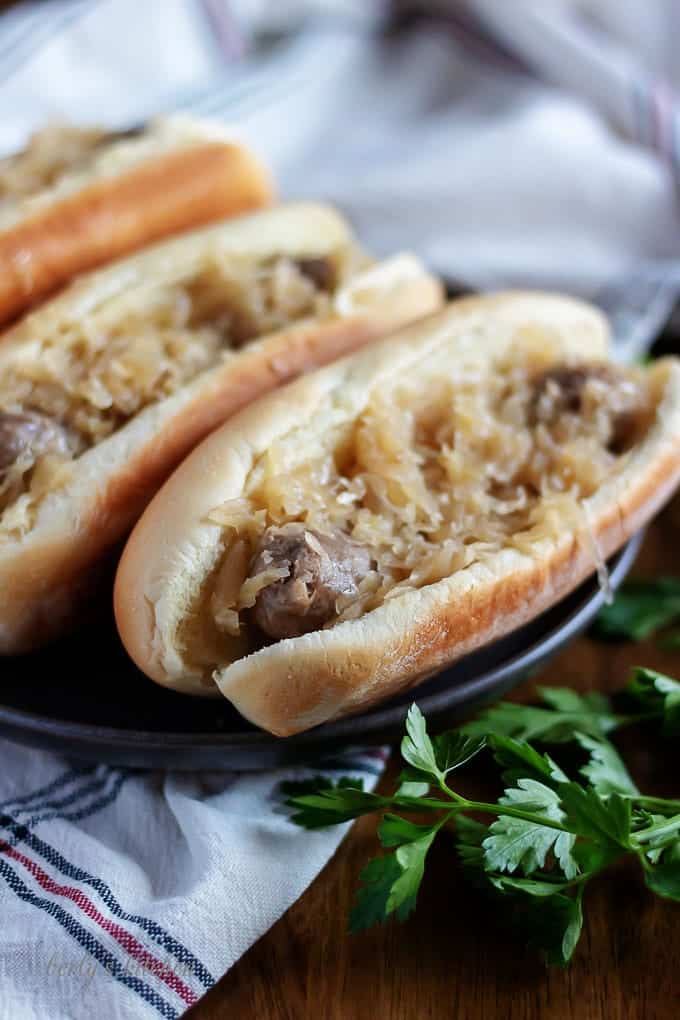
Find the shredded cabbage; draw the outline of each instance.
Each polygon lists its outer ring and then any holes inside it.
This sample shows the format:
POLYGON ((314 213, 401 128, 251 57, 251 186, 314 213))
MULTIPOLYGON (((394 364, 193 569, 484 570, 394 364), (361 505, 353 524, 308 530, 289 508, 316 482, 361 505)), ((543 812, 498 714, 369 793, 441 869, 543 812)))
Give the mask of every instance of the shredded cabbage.
POLYGON ((81 167, 107 136, 107 131, 100 128, 80 128, 64 124, 51 124, 33 134, 24 149, 0 160, 0 203, 28 196, 52 185, 67 172, 81 167))
MULTIPOLYGON (((70 322, 57 331, 39 338, 38 349, 14 361, 0 377, 0 412, 38 411, 66 429, 71 437, 70 450, 61 462, 72 460, 116 431, 145 407, 162 400, 254 338, 286 326, 305 315, 322 314, 329 309, 330 295, 320 290, 295 260, 283 255, 259 260, 225 255, 217 249, 206 251, 198 270, 180 283, 151 288, 146 284, 126 296, 126 312, 122 316, 117 301, 70 322)), ((36 485, 36 458, 27 457, 0 482, 1 535, 17 535, 17 514, 7 513, 23 494, 20 532, 30 528, 40 494, 36 485)), ((334 258, 334 272, 344 272, 339 260, 334 258)))
MULTIPOLYGON (((583 527, 582 505, 601 485, 627 451, 613 447, 616 428, 623 415, 635 416, 638 428, 629 428, 629 446, 646 426, 652 398, 640 370, 629 369, 613 378, 587 378, 581 388, 577 410, 565 405, 564 394, 544 386, 537 413, 537 378, 543 367, 535 354, 513 352, 487 377, 446 376, 433 358, 432 367, 373 392, 359 417, 318 436, 305 424, 273 443, 252 467, 243 497, 215 510, 210 519, 225 522, 225 548, 236 538, 251 552, 267 527, 297 520, 320 532, 338 529, 370 550, 375 567, 362 582, 355 596, 337 601, 337 616, 327 626, 361 615, 403 592, 432 584, 507 547, 527 551, 543 538, 552 539, 567 528, 583 527)), ((213 604, 238 612, 252 602, 243 595, 250 580, 243 568, 241 588, 235 583, 227 604, 217 595, 213 604)), ((597 561, 603 585, 602 563, 597 561)))

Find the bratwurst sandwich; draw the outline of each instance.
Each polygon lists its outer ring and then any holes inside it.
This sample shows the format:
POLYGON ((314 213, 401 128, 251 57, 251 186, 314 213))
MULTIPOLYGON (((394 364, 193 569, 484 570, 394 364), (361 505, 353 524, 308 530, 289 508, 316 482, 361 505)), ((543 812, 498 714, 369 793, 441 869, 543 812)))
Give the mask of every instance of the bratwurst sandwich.
POLYGON ((600 312, 567 297, 525 293, 459 299, 437 315, 283 389, 250 407, 200 445, 159 492, 132 533, 118 570, 114 599, 119 632, 133 660, 156 682, 191 694, 223 694, 247 719, 276 734, 287 735, 364 708, 412 686, 452 661, 526 622, 571 591, 651 517, 680 481, 680 363, 670 358, 647 367, 619 368, 607 360, 607 326, 600 312))

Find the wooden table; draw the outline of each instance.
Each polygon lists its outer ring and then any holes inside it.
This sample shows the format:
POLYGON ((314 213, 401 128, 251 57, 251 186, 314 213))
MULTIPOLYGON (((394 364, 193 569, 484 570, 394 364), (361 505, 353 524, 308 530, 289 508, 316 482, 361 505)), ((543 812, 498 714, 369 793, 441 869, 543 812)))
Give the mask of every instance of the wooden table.
MULTIPOLYGON (((556 1020, 671 1020, 680 1017, 680 906, 655 899, 645 889, 635 868, 625 865, 590 888, 585 898, 585 930, 570 969, 548 969, 497 923, 493 915, 463 883, 451 844, 445 840, 433 848, 416 912, 406 924, 391 923, 361 935, 347 935, 346 922, 361 866, 376 852, 375 821, 364 818, 355 824, 333 859, 296 903, 188 1015, 194 1020, 251 1020, 426 1020, 536 1020, 547 1017, 556 1020)), ((632 664, 642 664, 680 675, 680 652, 662 652, 652 644, 603 645, 583 638, 550 664, 537 682, 571 685, 579 689, 615 690, 623 684, 632 664)), ((626 757, 642 787, 661 794, 680 793, 679 748, 659 747, 652 758, 649 743, 632 734, 625 747, 626 757)), ((674 506, 650 530, 636 570, 637 574, 680 573, 680 507, 674 506)), ((380 788, 394 790, 399 755, 394 755, 380 788)), ((483 788, 484 779, 474 776, 465 792, 483 788)), ((521 701, 532 697, 530 684, 516 692, 521 701)))

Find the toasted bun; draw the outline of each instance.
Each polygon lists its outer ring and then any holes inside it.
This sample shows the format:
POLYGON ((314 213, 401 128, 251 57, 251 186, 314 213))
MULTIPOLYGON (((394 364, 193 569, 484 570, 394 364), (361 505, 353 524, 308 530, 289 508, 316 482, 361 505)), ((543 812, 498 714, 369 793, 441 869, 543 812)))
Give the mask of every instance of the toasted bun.
POLYGON ((77 275, 167 236, 223 218, 259 208, 272 202, 272 183, 268 173, 249 151, 227 139, 223 128, 179 117, 154 120, 136 137, 115 139, 98 147, 87 168, 64 173, 54 184, 26 197, 4 201, 0 210, 0 322, 5 322, 77 275))
MULTIPOLYGON (((25 652, 59 634, 75 620, 94 580, 93 567, 122 539, 164 479, 197 442, 250 401, 304 371, 323 364, 441 306, 441 285, 425 272, 414 257, 403 256, 361 272, 333 296, 333 309, 326 318, 302 320, 285 330, 248 343, 215 368, 204 372, 172 396, 146 408, 112 435, 76 459, 68 484, 47 495, 39 507, 34 525, 22 539, 0 539, 0 654, 25 652)), ((222 256, 289 254, 293 257, 328 254, 352 244, 352 233, 339 215, 329 207, 295 203, 205 229, 165 243, 76 281, 62 294, 21 321, 0 343, 0 373, 21 358, 39 357, 41 337, 58 334, 70 322, 95 313, 99 307, 124 310, 128 291, 139 283, 170 283, 188 274, 206 248, 218 246, 222 256)))
MULTIPOLYGON (((667 499, 680 478, 680 366, 670 360, 653 368, 662 394, 654 422, 623 464, 591 498, 585 501, 584 528, 575 530, 572 521, 524 554, 508 548, 439 582, 394 597, 362 617, 302 636, 278 641, 233 662, 215 661, 212 677, 219 690, 247 719, 282 736, 363 708, 411 686, 448 663, 519 626, 567 594, 595 569, 595 544, 605 558, 622 545, 667 499)), ((453 379, 460 365, 483 370, 527 330, 544 331, 561 359, 597 361, 607 357, 607 324, 595 309, 565 297, 524 293, 509 293, 454 301, 446 311, 272 394, 242 412, 200 445, 157 494, 133 532, 120 563, 115 588, 116 617, 123 642, 138 666, 157 682, 188 693, 212 694, 210 673, 198 667, 195 647, 190 658, 179 637, 181 625, 221 552, 221 528, 207 519, 211 509, 239 496, 255 459, 275 440, 301 425, 313 432, 335 415, 351 419, 364 408, 370 391, 396 376, 417 377, 423 358, 436 351, 453 379)))

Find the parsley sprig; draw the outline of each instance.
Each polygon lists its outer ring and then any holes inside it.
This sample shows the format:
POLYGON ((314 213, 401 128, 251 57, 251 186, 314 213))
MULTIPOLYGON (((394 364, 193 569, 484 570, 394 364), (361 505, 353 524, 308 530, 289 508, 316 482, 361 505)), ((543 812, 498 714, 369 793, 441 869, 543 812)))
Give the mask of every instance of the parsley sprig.
POLYGON ((385 853, 366 864, 350 921, 351 930, 362 930, 393 915, 404 921, 415 907, 430 847, 443 830, 454 831, 456 850, 468 878, 505 908, 513 925, 553 963, 566 965, 575 950, 582 928, 584 890, 595 876, 625 856, 637 859, 648 887, 659 896, 680 901, 680 801, 646 796, 638 788, 608 734, 640 720, 659 720, 667 733, 680 731, 680 682, 646 669, 637 669, 625 693, 626 712, 616 712, 608 698, 593 694, 581 695, 567 688, 542 689, 543 706, 525 706, 502 702, 459 729, 430 738, 423 715, 415 704, 409 709, 401 752, 406 765, 394 795, 385 796, 364 791, 359 781, 345 778, 334 783, 323 777, 300 784, 285 784, 295 824, 317 830, 375 812, 383 814, 377 833, 385 853), (455 789, 454 772, 482 753, 491 755, 503 773, 504 791, 494 803, 469 799, 455 789), (576 778, 568 775, 548 753, 536 749, 529 741, 558 745, 573 743, 585 758, 576 778), (413 814, 426 821, 404 817, 413 814))
POLYGON ((650 669, 638 667, 633 670, 628 684, 617 699, 617 707, 623 711, 615 711, 611 699, 598 692, 581 694, 569 688, 554 687, 537 689, 543 705, 537 706, 500 702, 486 711, 477 719, 463 726, 459 732, 471 737, 484 735, 490 732, 500 733, 520 739, 550 744, 565 743, 577 740, 577 734, 583 734, 602 739, 614 730, 648 720, 660 720, 668 736, 680 732, 680 684, 677 680, 650 669))
POLYGON ((613 602, 601 609, 593 628, 594 635, 601 638, 640 641, 654 636, 661 632, 659 642, 663 648, 676 648, 680 646, 680 588, 680 578, 670 576, 646 580, 636 579, 628 581, 619 589, 613 602))

